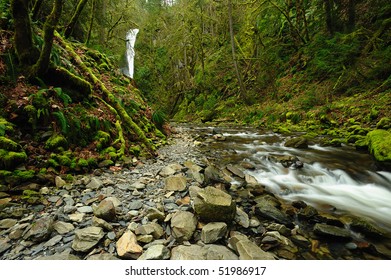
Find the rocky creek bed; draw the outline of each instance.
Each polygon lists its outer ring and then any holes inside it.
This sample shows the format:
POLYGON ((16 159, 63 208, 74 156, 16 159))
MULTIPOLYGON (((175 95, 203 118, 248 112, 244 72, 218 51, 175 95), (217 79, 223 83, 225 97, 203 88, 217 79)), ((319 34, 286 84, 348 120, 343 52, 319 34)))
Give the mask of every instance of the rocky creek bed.
MULTIPOLYGON (((0 193, 0 260, 67 259, 109 260, 113 259, 164 260, 229 260, 320 259, 391 259, 391 244, 389 232, 362 218, 349 215, 338 216, 328 212, 322 212, 302 201, 287 202, 270 193, 253 177, 245 171, 254 168, 245 162, 220 166, 217 159, 211 161, 208 155, 200 147, 214 141, 224 141, 223 137, 214 135, 207 139, 195 138, 189 130, 178 127, 169 144, 159 150, 159 156, 155 159, 134 161, 134 166, 125 168, 120 166, 96 170, 91 174, 77 176, 71 184, 57 177, 51 186, 41 186, 37 197, 33 204, 22 202, 6 193, 0 193)), ((285 164, 285 159, 276 159, 285 164)))

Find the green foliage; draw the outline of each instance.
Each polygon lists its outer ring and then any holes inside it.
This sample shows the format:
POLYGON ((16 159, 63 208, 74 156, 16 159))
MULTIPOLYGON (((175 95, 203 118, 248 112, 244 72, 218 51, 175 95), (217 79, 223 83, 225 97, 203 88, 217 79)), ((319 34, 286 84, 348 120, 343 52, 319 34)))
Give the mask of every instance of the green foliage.
POLYGON ((54 91, 57 95, 62 101, 64 104, 66 108, 72 101, 71 97, 62 90, 62 88, 56 87, 58 88, 53 88, 54 91))
POLYGON ((58 112, 53 112, 52 115, 55 116, 56 119, 61 129, 61 131, 63 134, 67 134, 69 126, 66 118, 62 111, 56 111, 58 112))
POLYGON ((382 163, 388 164, 391 165, 391 132, 389 132, 385 130, 377 129, 367 134, 367 138, 366 138, 368 145, 369 150, 376 160, 382 163))
POLYGON ((162 128, 163 125, 166 121, 166 116, 164 112, 160 110, 155 110, 152 115, 152 121, 158 128, 162 128))
POLYGON ((45 148, 52 151, 60 150, 60 151, 68 148, 68 142, 64 136, 59 134, 54 134, 46 141, 45 146, 45 148))

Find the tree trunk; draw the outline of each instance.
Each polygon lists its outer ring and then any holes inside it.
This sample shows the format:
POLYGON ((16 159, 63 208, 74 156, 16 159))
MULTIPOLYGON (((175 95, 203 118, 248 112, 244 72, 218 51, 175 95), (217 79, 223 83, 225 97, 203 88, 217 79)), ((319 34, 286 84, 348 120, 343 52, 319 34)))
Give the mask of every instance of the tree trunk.
POLYGON ((32 12, 32 18, 34 21, 38 19, 38 14, 39 16, 40 9, 44 0, 36 0, 33 7, 32 12))
POLYGON ((326 23, 327 29, 331 35, 333 35, 335 31, 334 24, 332 9, 332 4, 333 0, 324 0, 325 8, 326 23))
POLYGON ((22 67, 27 65, 27 67, 32 66, 36 62, 38 55, 38 51, 34 48, 32 38, 32 32, 31 23, 29 15, 29 11, 28 7, 31 0, 12 0, 11 3, 11 8, 12 14, 14 21, 14 30, 15 28, 14 39, 15 49, 20 63, 22 67))
POLYGON ((89 0, 80 0, 75 11, 70 20, 64 32, 65 38, 69 38, 71 35, 73 31, 79 17, 85 6, 88 1, 89 0))
POLYGON ((352 32, 355 28, 356 12, 355 8, 356 2, 356 0, 349 0, 348 3, 348 15, 347 30, 348 32, 352 32))
POLYGON ((92 1, 91 14, 89 27, 86 42, 87 47, 89 44, 92 32, 93 24, 94 24, 95 12, 96 0, 94 0, 92 1))
POLYGON ((65 0, 55 0, 54 3, 53 8, 51 13, 46 20, 43 30, 44 34, 44 42, 42 50, 39 58, 37 62, 34 66, 32 71, 31 76, 43 76, 47 71, 49 67, 51 51, 52 50, 54 33, 55 30, 62 12, 62 8, 65 0))
POLYGON ((232 0, 228 0, 228 6, 229 26, 231 43, 232 57, 235 71, 238 81, 240 90, 240 94, 243 99, 247 104, 247 97, 246 90, 243 83, 241 75, 239 69, 236 54, 235 42, 233 26, 232 9, 232 0))

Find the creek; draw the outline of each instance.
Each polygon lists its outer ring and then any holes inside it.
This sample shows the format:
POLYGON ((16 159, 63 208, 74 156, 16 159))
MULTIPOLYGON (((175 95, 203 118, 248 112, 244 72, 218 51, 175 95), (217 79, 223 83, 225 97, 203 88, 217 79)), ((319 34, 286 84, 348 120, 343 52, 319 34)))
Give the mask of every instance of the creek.
POLYGON ((293 136, 282 135, 274 133, 265 133, 250 128, 193 127, 188 129, 206 139, 213 139, 213 135, 219 134, 223 136, 220 141, 204 141, 208 144, 200 146, 203 153, 209 157, 217 158, 221 165, 248 163, 254 167, 244 172, 251 175, 268 190, 284 200, 291 202, 300 200, 322 211, 329 211, 336 215, 342 215, 348 213, 371 220, 388 231, 391 231, 391 173, 386 171, 378 171, 375 162, 369 154, 349 146, 335 147, 323 147, 318 144, 309 144, 308 148, 298 149, 284 146, 285 141, 293 136), (303 165, 303 168, 285 167, 279 162, 271 159, 277 156, 289 156, 297 157, 303 165))

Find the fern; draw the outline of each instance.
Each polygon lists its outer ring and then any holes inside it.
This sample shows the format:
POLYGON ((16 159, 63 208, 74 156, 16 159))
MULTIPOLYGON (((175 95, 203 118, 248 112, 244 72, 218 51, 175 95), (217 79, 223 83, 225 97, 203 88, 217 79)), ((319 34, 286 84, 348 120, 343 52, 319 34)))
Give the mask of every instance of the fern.
POLYGON ((166 121, 166 117, 164 113, 160 110, 157 110, 153 112, 152 116, 152 120, 155 125, 159 128, 161 128, 165 122, 166 121))
POLYGON ((4 124, 0 124, 0 136, 4 136, 5 135, 6 127, 4 124))
POLYGON ((37 111, 37 118, 38 120, 41 116, 43 117, 47 117, 49 116, 49 112, 47 108, 39 108, 37 111))
POLYGON ((51 113, 56 117, 58 123, 61 128, 61 132, 64 134, 67 134, 68 130, 68 123, 66 119, 64 114, 60 111, 56 112, 51 113))
POLYGON ((64 92, 63 92, 62 88, 58 87, 53 89, 56 93, 58 97, 62 100, 65 106, 69 106, 67 105, 72 102, 72 100, 70 96, 64 92))

